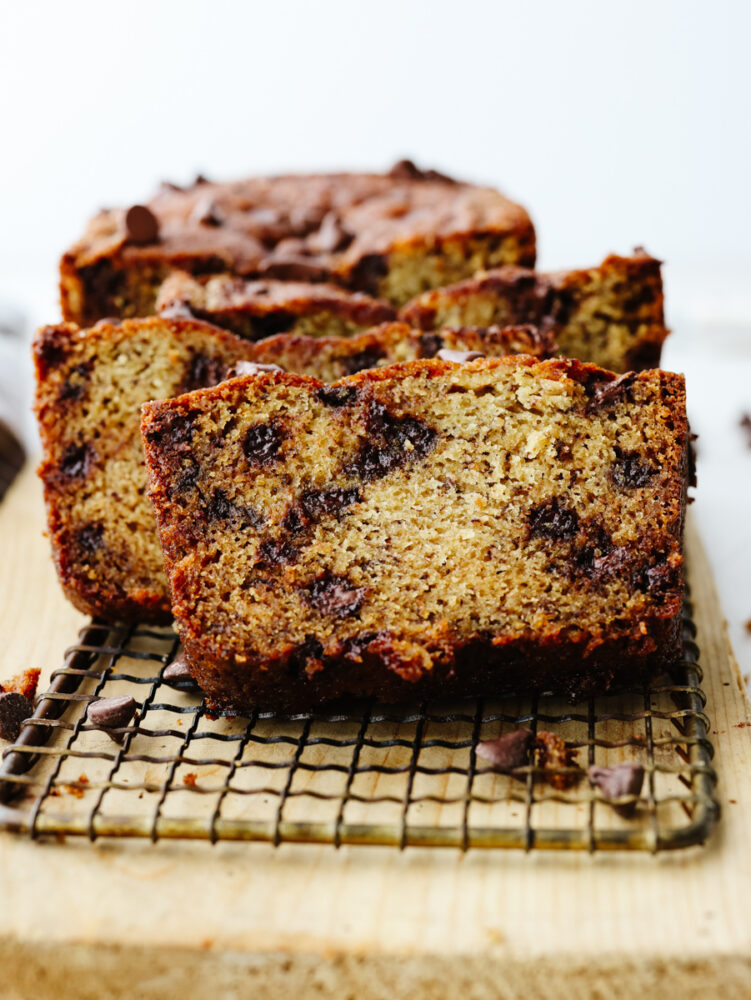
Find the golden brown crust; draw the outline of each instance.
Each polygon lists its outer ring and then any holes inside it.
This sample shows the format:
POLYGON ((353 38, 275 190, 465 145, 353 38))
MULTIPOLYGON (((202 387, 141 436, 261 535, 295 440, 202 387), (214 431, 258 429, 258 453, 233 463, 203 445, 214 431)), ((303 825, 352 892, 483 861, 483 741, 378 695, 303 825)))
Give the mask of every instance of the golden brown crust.
POLYGON ((598 267, 550 273, 540 273, 523 267, 507 266, 493 269, 451 286, 426 292, 402 308, 400 318, 411 325, 427 331, 447 324, 528 323, 551 326, 562 353, 620 372, 658 366, 662 344, 669 332, 664 326, 663 297, 660 262, 640 249, 629 258, 611 254, 598 267))
POLYGON ((386 289, 394 302, 400 294, 394 284, 380 280, 412 257, 421 267, 420 275, 410 275, 404 288, 436 287, 442 275, 451 280, 494 262, 535 263, 534 229, 526 211, 494 190, 428 176, 396 174, 339 174, 258 178, 226 184, 199 182, 185 190, 166 187, 145 207, 155 221, 157 239, 143 239, 148 233, 129 231, 126 211, 119 209, 103 211, 91 221, 83 237, 61 260, 61 294, 64 316, 84 323, 108 314, 129 314, 153 305, 156 287, 175 268, 198 274, 224 272, 291 279, 328 280, 370 293, 386 289), (450 268, 436 259, 443 255, 452 258, 450 268))

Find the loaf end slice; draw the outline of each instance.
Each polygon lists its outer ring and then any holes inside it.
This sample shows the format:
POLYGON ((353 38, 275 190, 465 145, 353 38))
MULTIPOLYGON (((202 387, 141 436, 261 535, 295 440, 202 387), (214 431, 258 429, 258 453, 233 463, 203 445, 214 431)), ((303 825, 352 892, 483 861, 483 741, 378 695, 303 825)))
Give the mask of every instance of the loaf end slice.
POLYGON ((35 406, 44 453, 38 472, 44 485, 49 535, 58 575, 68 598, 83 612, 109 621, 132 620, 167 622, 171 618, 169 594, 152 509, 146 494, 146 475, 139 429, 141 403, 219 382, 239 359, 247 358, 250 345, 227 332, 204 323, 151 319, 101 323, 85 331, 70 323, 40 329, 33 346, 37 382, 35 406))

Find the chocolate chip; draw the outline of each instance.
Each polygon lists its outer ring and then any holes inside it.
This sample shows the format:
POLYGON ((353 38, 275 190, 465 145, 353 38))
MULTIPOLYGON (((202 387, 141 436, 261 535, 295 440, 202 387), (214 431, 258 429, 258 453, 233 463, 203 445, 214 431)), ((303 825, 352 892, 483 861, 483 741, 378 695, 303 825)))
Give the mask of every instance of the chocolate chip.
POLYGON ((519 729, 492 740, 478 743, 476 751, 478 756, 488 761, 494 769, 502 773, 507 773, 528 763, 529 757, 529 751, 533 741, 533 733, 527 729, 519 729))
POLYGON ((635 582, 635 586, 654 596, 659 596, 673 589, 678 589, 680 582, 680 575, 679 568, 666 562, 663 556, 662 561, 658 561, 641 572, 635 582))
POLYGON ((383 352, 378 350, 367 350, 343 358, 342 362, 345 372, 351 375, 361 371, 371 369, 377 367, 378 361, 384 358, 383 352))
POLYGON ((347 405, 353 402, 357 397, 357 389, 353 386, 332 385, 334 386, 324 386, 318 390, 316 394, 318 399, 326 405, 334 407, 339 407, 347 405))
POLYGON ((311 234, 307 241, 310 248, 316 253, 332 253, 346 249, 354 239, 353 234, 346 230, 335 212, 328 212, 322 220, 319 230, 311 234))
POLYGON ((443 339, 436 333, 430 332, 421 334, 419 339, 420 347, 420 357, 425 358, 430 358, 435 357, 442 348, 443 344, 443 339))
POLYGON ((527 517, 531 535, 556 540, 566 539, 575 536, 578 530, 579 522, 578 516, 575 511, 565 505, 556 497, 532 509, 527 517))
POLYGON ((60 390, 58 399, 61 401, 79 401, 84 398, 88 390, 88 382, 93 362, 89 361, 73 366, 68 374, 67 378, 60 390))
POLYGON ((213 183, 206 176, 201 173, 198 173, 195 178, 193 185, 194 187, 208 184, 213 183))
POLYGON ((228 373, 228 377, 236 377, 248 375, 256 375, 263 372, 281 372, 285 370, 274 364, 264 364, 244 360, 240 360, 235 365, 233 369, 228 373))
POLYGON ((272 565, 280 565, 295 563, 299 557, 299 551, 289 540, 285 539, 275 540, 271 539, 267 539, 260 544, 259 551, 262 561, 272 565))
POLYGON ((186 302, 180 301, 172 301, 161 308, 159 312, 159 316, 164 319, 173 320, 193 321, 197 318, 186 302))
POLYGON ((89 445, 83 445, 69 444, 64 452, 60 464, 60 471, 63 476, 69 479, 83 479, 88 475, 93 459, 93 453, 89 445))
POLYGON ((401 180, 413 180, 434 181, 452 184, 457 183, 454 179, 447 175, 433 169, 423 170, 417 167, 413 161, 408 159, 404 159, 399 161, 393 166, 389 172, 390 177, 401 180))
POLYGON ((243 451, 248 461, 254 464, 264 464, 278 459, 281 446, 286 435, 281 424, 275 420, 267 423, 258 423, 251 426, 247 432, 243 444, 243 451))
POLYGON ((190 221, 196 224, 207 226, 216 227, 222 226, 226 221, 226 217, 224 213, 213 199, 207 197, 198 201, 191 213, 190 217, 190 221))
POLYGON ((354 587, 346 577, 332 575, 327 573, 312 582, 306 589, 309 603, 318 611, 325 615, 340 618, 351 616, 358 612, 365 598, 366 592, 365 588, 354 587))
POLYGON ((192 442, 195 420, 198 413, 184 412, 168 409, 158 414, 146 433, 147 441, 157 444, 161 443, 167 445, 171 451, 183 454, 188 451, 192 442))
POLYGON ((253 509, 231 502, 224 490, 216 487, 206 507, 207 518, 211 521, 222 520, 237 528, 244 529, 250 528, 255 529, 262 527, 264 520, 263 515, 253 509))
POLYGON ((397 416, 380 403, 372 402, 368 409, 366 424, 369 436, 361 445, 354 462, 348 466, 347 471, 364 479, 376 479, 384 476, 394 469, 408 462, 425 456, 433 447, 437 434, 435 430, 411 415, 397 416))
POLYGON ((611 469, 611 478, 616 485, 623 489, 631 489, 645 487, 656 473, 657 469, 642 460, 642 456, 637 452, 624 452, 618 456, 611 469))
POLYGON ((557 734, 546 731, 539 731, 535 738, 535 746, 538 756, 538 766, 543 769, 545 781, 556 790, 564 790, 576 784, 581 778, 581 773, 561 773, 561 769, 568 769, 576 766, 576 750, 568 748, 562 737, 557 734))
POLYGON ((482 353, 477 351, 469 351, 465 352, 444 348, 439 350, 437 356, 441 360, 457 363, 466 363, 486 356, 482 353))
POLYGON ((377 296, 381 279, 388 274, 388 262, 387 257, 381 254, 367 254, 360 259, 352 270, 352 284, 356 288, 377 296))
POLYGON ((282 526, 285 531, 293 535, 299 535, 304 529, 306 525, 306 521, 300 510, 296 507, 292 507, 287 512, 282 522, 282 526))
POLYGON ((616 800, 628 796, 639 797, 644 779, 644 767, 636 761, 627 761, 608 767, 594 765, 589 768, 588 773, 589 781, 594 787, 598 788, 605 799, 611 802, 613 809, 625 817, 632 816, 636 808, 636 801, 616 804, 610 800, 616 800))
POLYGON ((157 242, 159 235, 159 222, 149 207, 142 205, 133 205, 127 211, 125 215, 126 238, 131 244, 142 245, 157 242))
POLYGON ((137 703, 131 696, 117 696, 119 697, 100 698, 90 703, 87 712, 87 718, 90 723, 97 728, 105 730, 122 728, 128 725, 136 713, 137 703))
POLYGON ((181 686, 198 687, 192 676, 186 659, 183 652, 175 658, 164 670, 162 674, 162 681, 171 686, 181 686))
POLYGON ((359 489, 333 487, 326 489, 307 489, 301 494, 299 502, 303 513, 311 520, 316 520, 324 514, 338 514, 354 504, 363 501, 359 489))
POLYGON ((607 382, 595 382, 589 386, 590 398, 587 408, 589 412, 617 402, 621 399, 629 399, 629 390, 636 378, 636 372, 628 372, 611 381, 607 382))
POLYGON ((14 691, 2 691, 0 695, 0 740, 15 741, 19 736, 23 722, 33 715, 33 703, 21 694, 14 691))
POLYGON ((75 537, 75 546, 86 556, 94 555, 104 547, 103 537, 104 533, 104 525, 101 523, 93 522, 85 525, 76 532, 75 537))
POLYGON ((184 392, 215 385, 224 379, 226 369, 226 365, 221 359, 198 353, 192 358, 189 369, 184 382, 184 392))

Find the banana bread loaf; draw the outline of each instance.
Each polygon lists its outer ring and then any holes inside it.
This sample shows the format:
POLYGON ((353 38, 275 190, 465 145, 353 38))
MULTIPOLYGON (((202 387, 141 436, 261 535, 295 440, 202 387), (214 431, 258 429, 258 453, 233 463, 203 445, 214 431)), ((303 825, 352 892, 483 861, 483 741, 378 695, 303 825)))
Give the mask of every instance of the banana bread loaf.
POLYGON ((90 223, 83 237, 64 255, 60 264, 63 317, 83 325, 108 317, 153 314, 158 287, 173 269, 181 269, 194 274, 228 273, 287 280, 330 281, 401 305, 424 290, 463 279, 480 269, 508 263, 535 266, 535 232, 527 212, 493 189, 458 182, 432 171, 422 171, 406 160, 386 174, 339 174, 259 178, 219 185, 200 178, 187 190, 168 184, 147 204, 102 211, 90 223))
POLYGON ((663 297, 660 262, 639 249, 632 257, 610 256, 595 268, 543 274, 521 267, 507 266, 491 270, 453 286, 424 293, 402 309, 400 318, 411 326, 427 330, 448 326, 530 323, 537 325, 551 323, 561 353, 619 373, 659 366, 662 344, 669 331, 664 326, 663 297))
POLYGON ((681 537, 686 499, 688 438, 683 377, 656 370, 621 377, 574 361, 511 357, 458 364, 436 358, 364 372, 332 384, 280 372, 262 372, 144 407, 142 433, 176 621, 193 674, 216 708, 305 708, 346 694, 396 700, 433 696, 494 695, 505 691, 554 690, 578 698, 669 664, 677 654, 682 593, 681 537))

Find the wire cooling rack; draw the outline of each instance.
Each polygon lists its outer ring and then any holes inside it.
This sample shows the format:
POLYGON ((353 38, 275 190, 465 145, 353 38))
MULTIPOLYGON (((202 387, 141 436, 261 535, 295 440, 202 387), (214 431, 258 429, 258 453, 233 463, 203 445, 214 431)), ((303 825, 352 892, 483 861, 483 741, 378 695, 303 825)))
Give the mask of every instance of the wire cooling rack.
POLYGON ((162 675, 179 648, 172 630, 143 627, 116 629, 92 622, 73 646, 0 769, 0 827, 33 836, 56 835, 248 840, 286 842, 509 848, 666 850, 705 841, 719 812, 713 794, 715 779, 694 627, 688 602, 684 614, 684 656, 673 672, 640 689, 622 691, 574 706, 552 697, 443 705, 431 702, 400 709, 362 703, 337 710, 290 715, 257 712, 246 718, 211 717, 194 686, 168 686, 162 675), (575 756, 568 766, 548 770, 531 763, 512 776, 494 772, 476 752, 478 743, 519 727, 559 734, 575 756), (632 817, 623 819, 588 783, 585 771, 590 764, 608 765, 624 760, 640 760, 647 774, 632 817), (87 723, 85 707, 95 697, 131 694, 140 706, 133 724, 115 732, 118 741, 87 723))

